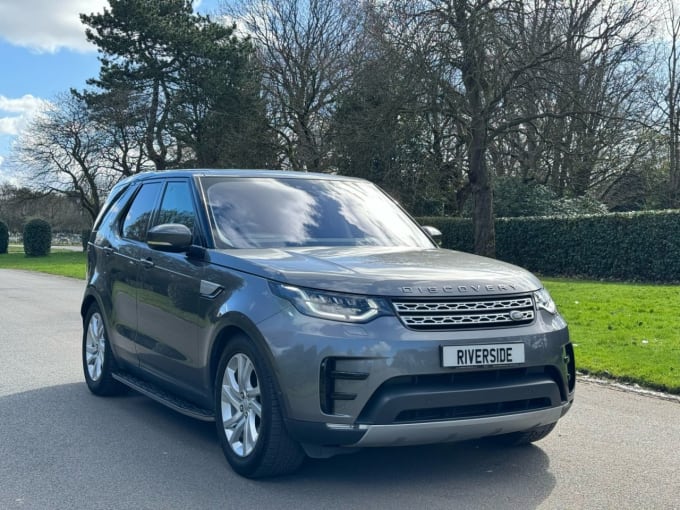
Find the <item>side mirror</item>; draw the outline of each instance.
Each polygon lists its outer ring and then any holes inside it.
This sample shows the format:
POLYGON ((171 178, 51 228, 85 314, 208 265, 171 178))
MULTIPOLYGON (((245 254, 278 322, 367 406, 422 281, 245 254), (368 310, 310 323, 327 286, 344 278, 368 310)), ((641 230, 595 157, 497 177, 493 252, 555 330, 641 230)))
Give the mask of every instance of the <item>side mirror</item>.
POLYGON ((161 251, 178 252, 188 251, 193 241, 193 235, 190 229, 186 226, 182 224, 172 224, 162 224, 155 226, 148 231, 147 236, 147 245, 153 249, 161 251))
POLYGON ((442 240, 442 234, 440 230, 435 227, 431 226, 422 226, 422 228, 434 241, 438 246, 441 246, 442 240))

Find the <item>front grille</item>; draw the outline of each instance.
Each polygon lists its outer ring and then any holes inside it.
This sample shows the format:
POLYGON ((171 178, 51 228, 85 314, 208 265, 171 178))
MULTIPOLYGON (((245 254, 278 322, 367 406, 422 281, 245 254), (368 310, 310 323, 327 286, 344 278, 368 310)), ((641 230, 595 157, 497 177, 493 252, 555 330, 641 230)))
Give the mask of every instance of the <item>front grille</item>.
POLYGON ((395 299, 391 301, 397 314, 405 326, 418 330, 446 330, 491 328, 523 325, 531 323, 534 319, 535 315, 533 300, 531 295, 523 295, 507 297, 488 297, 472 299, 451 298, 427 299, 395 299))

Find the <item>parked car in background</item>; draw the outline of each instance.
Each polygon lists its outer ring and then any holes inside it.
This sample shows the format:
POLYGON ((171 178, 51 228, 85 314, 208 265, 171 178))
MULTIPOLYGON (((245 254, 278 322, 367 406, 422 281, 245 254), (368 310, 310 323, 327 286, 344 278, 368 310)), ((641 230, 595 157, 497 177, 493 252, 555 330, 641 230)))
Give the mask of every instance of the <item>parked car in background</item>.
POLYGON ((96 221, 88 245, 87 285, 81 308, 84 325, 82 353, 85 380, 92 393, 109 396, 127 386, 199 420, 214 420, 225 458, 236 472, 252 478, 294 471, 306 456, 326 457, 364 447, 433 443, 492 436, 508 444, 530 443, 546 436, 573 403, 575 379, 574 356, 566 325, 540 281, 526 271, 503 262, 439 248, 432 238, 437 230, 417 225, 393 200, 369 182, 353 178, 297 172, 202 170, 144 173, 117 183, 96 221))

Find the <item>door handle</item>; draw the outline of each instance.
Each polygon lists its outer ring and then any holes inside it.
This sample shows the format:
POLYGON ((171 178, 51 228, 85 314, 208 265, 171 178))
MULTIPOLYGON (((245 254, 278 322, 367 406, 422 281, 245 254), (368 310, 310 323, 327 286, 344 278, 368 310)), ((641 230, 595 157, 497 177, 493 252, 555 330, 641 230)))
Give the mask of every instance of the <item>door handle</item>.
POLYGON ((111 256, 114 252, 114 249, 110 247, 103 247, 102 249, 103 253, 107 256, 111 256))
POLYGON ((151 268, 155 265, 152 259, 150 258, 142 258, 144 259, 140 259, 140 262, 143 267, 147 268, 151 268))

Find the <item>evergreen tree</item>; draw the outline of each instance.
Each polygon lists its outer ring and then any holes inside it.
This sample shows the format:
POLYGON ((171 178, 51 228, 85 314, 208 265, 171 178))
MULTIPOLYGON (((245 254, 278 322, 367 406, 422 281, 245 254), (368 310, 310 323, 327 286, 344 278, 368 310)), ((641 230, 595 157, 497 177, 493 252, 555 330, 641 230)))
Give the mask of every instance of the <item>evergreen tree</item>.
POLYGON ((101 115, 111 114, 111 103, 117 104, 117 111, 125 110, 127 120, 138 124, 145 154, 157 169, 185 166, 202 167, 229 166, 266 166, 271 164, 266 136, 264 108, 259 99, 259 80, 253 64, 253 50, 250 42, 235 35, 234 28, 216 23, 206 16, 194 14, 191 0, 109 0, 110 6, 101 13, 80 16, 87 26, 86 37, 99 48, 101 65, 99 77, 88 82, 96 88, 86 93, 88 104, 101 115))

